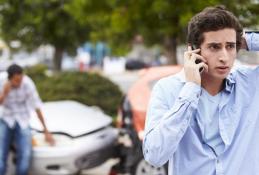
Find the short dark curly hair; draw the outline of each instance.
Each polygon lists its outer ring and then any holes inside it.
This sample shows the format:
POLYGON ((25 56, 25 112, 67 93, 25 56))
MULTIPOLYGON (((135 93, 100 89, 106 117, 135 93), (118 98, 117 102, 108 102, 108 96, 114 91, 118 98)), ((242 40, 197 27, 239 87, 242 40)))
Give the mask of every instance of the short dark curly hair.
POLYGON ((7 69, 8 77, 9 81, 14 75, 19 74, 23 74, 23 70, 22 67, 16 64, 14 64, 10 65, 7 69))
POLYGON ((224 6, 220 5, 221 6, 209 7, 205 8, 204 10, 197 14, 189 21, 188 28, 188 33, 187 40, 188 44, 189 44, 198 48, 204 40, 204 36, 203 34, 204 32, 215 31, 223 29, 228 28, 234 29, 236 32, 236 45, 237 51, 240 49, 241 45, 241 41, 243 33, 243 28, 236 16, 231 12, 227 10, 224 6))

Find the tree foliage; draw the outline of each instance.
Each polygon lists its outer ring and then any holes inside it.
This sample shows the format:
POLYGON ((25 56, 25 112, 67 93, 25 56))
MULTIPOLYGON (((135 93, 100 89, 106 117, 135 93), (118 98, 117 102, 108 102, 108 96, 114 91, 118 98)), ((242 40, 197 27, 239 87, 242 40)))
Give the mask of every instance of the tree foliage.
POLYGON ((251 3, 252 0, 209 0, 205 1, 189 0, 152 0, 128 0, 123 1, 117 0, 22 0, 0 0, 1 34, 4 39, 8 42, 15 40, 21 40, 24 47, 33 49, 41 44, 52 44, 56 49, 56 68, 60 68, 60 59, 63 51, 75 51, 75 48, 87 40, 95 41, 100 40, 108 42, 112 46, 112 50, 117 54, 121 54, 130 48, 130 43, 135 34, 140 34, 144 37, 146 45, 160 44, 164 46, 166 54, 172 59, 171 63, 175 63, 177 45, 185 41, 187 24, 190 18, 205 7, 219 4, 223 4, 237 15, 245 26, 256 26, 258 23, 257 16, 259 12, 259 5, 255 3, 251 3))
MULTIPOLYGON (((114 41, 121 44, 126 43, 136 34, 141 34, 145 38, 146 44, 151 45, 157 43, 164 45, 166 51, 168 56, 172 58, 176 56, 176 47, 183 37, 185 33, 185 28, 188 21, 194 13, 198 12, 198 11, 206 6, 215 4, 216 2, 212 0, 208 1, 196 1, 184 0, 180 1, 174 0, 157 0, 153 1, 145 0, 139 1, 121 1, 118 3, 116 8, 113 12, 111 22, 111 33, 116 36, 114 41), (125 37, 121 37, 122 34, 125 37)), ((172 61, 174 63, 176 62, 172 61)))
POLYGON ((184 43, 186 39, 187 27, 188 22, 192 16, 204 8, 208 6, 220 5, 220 4, 224 5, 239 17, 244 26, 248 26, 252 24, 258 24, 257 18, 259 10, 258 4, 252 4, 251 1, 243 0, 234 1, 232 0, 210 0, 206 1, 188 0, 183 0, 179 1, 175 0, 154 0, 156 1, 143 0, 139 1, 135 0, 136 1, 118 1, 111 15, 111 22, 109 27, 112 40, 113 45, 129 47, 126 45, 132 39, 134 34, 140 34, 144 36, 146 44, 151 45, 159 43, 164 46, 166 55, 172 59, 171 63, 176 63, 176 46, 181 43, 184 43))
POLYGON ((99 1, 89 0, 77 0, 73 1, 69 0, 23 0, 19 1, 13 0, 1 0, 1 14, 1 35, 8 44, 13 40, 17 40, 21 41, 23 46, 28 49, 33 49, 42 44, 52 44, 55 48, 55 65, 56 69, 60 69, 61 63, 61 59, 63 51, 74 52, 77 47, 89 39, 90 32, 94 29, 93 20, 99 18, 103 10, 106 9, 99 1))

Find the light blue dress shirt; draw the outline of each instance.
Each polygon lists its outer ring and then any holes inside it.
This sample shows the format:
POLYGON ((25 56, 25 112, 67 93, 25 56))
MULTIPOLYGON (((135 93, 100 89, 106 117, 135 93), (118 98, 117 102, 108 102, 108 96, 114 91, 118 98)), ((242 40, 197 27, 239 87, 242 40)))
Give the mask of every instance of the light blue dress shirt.
MULTIPOLYGON (((185 82, 183 71, 176 75, 167 77, 160 80, 153 89, 147 114, 143 144, 143 151, 145 159, 151 164, 155 166, 163 166, 168 160, 169 175, 259 175, 259 79, 259 68, 252 69, 246 68, 239 68, 233 72, 226 78, 225 87, 222 91, 222 95, 218 107, 219 112, 218 123, 218 131, 224 145, 224 150, 218 154, 205 142, 202 133, 202 128, 199 119, 199 105, 201 98, 201 87, 191 82, 185 82)), ((250 34, 246 36, 249 49, 255 50, 259 50, 259 34, 250 34)))
POLYGON ((206 90, 202 88, 197 110, 198 108, 196 117, 198 126, 199 126, 204 143, 208 144, 215 153, 217 155, 218 155, 222 152, 223 152, 225 146, 219 131, 219 114, 220 116, 219 109, 219 105, 221 100, 222 94, 225 92, 223 91, 220 92, 214 96, 210 95, 206 90))

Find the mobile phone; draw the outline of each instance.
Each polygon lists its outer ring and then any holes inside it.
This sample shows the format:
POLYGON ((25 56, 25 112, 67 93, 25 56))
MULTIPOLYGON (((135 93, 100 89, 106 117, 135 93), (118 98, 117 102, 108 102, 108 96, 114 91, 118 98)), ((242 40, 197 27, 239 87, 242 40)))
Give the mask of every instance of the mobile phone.
MULTIPOLYGON (((198 47, 196 45, 192 44, 191 46, 192 50, 198 49, 198 47)), ((199 59, 196 59, 195 62, 197 64, 201 63, 203 61, 199 59)), ((200 69, 199 67, 199 72, 202 73, 204 69, 202 66, 200 69)), ((200 54, 200 53, 201 52, 197 53, 200 54)))

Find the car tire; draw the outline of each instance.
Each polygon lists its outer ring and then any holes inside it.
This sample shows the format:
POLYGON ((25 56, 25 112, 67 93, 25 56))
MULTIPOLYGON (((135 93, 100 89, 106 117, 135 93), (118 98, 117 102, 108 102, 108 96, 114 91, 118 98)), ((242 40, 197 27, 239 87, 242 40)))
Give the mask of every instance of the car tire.
POLYGON ((157 168, 151 165, 145 161, 143 157, 141 158, 137 162, 132 168, 131 175, 166 175, 168 174, 167 165, 166 165, 162 167, 157 168))

